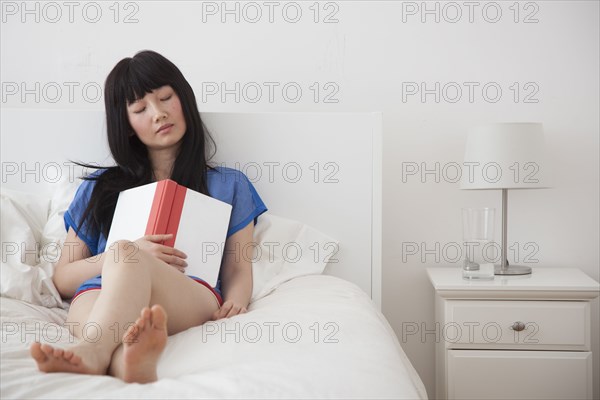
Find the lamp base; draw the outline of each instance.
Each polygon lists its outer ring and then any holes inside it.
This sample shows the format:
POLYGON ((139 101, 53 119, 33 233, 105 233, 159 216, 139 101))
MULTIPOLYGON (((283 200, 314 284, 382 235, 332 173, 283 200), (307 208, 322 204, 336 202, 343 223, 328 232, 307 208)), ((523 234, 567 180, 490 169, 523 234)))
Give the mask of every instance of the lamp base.
POLYGON ((504 270, 502 270, 501 265, 495 265, 494 272, 495 275, 524 275, 533 273, 531 267, 525 266, 514 265, 510 265, 504 270))

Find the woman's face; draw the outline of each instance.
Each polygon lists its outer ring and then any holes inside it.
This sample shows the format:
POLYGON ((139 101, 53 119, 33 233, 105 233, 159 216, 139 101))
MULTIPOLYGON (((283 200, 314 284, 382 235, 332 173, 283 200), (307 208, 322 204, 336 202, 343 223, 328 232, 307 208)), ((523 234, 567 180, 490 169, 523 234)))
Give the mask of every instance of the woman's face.
POLYGON ((171 148, 176 149, 184 135, 186 131, 186 124, 179 98, 171 86, 167 85, 156 89, 134 102, 127 105, 127 113, 130 124, 138 138, 151 150, 161 150, 171 148))

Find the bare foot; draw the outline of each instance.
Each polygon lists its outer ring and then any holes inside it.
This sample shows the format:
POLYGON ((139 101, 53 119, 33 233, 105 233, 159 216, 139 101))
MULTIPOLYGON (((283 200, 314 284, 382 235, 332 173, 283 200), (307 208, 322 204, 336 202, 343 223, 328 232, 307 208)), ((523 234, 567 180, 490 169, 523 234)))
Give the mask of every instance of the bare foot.
POLYGON ((41 344, 38 342, 34 342, 29 349, 32 356, 37 363, 39 370, 45 372, 65 372, 100 375, 106 374, 109 360, 102 360, 99 356, 96 349, 89 345, 76 345, 67 349, 55 348, 47 344, 41 344))
POLYGON ((147 383, 156 381, 157 377, 156 368, 159 357, 166 345, 167 339, 167 316, 165 310, 159 305, 154 305, 152 309, 144 308, 141 313, 135 324, 130 327, 123 337, 123 380, 127 382, 147 383))

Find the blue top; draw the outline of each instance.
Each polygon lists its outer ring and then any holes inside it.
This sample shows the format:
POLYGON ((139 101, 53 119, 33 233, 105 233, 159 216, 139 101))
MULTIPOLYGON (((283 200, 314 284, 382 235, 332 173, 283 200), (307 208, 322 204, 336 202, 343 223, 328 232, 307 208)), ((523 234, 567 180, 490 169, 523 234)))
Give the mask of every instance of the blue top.
MULTIPOLYGON (((255 224, 259 215, 267 211, 266 206, 245 174, 235 169, 224 167, 215 167, 215 170, 207 170, 207 185, 210 196, 232 205, 231 215, 227 235, 229 237, 246 226, 253 220, 255 224)), ((67 233, 70 226, 76 232, 77 236, 87 244, 93 256, 105 251, 107 238, 101 233, 88 232, 86 220, 80 231, 77 228, 90 199, 96 181, 90 181, 84 180, 79 187, 68 209, 63 216, 67 233)), ((90 174, 94 177, 106 171, 102 169, 90 174)))

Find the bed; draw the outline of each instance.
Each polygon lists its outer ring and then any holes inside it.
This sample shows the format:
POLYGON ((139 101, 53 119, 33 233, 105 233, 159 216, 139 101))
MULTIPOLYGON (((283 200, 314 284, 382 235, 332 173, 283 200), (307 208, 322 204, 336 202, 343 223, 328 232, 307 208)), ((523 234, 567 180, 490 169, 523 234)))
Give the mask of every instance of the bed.
POLYGON ((159 381, 147 385, 129 384, 108 376, 88 376, 62 373, 48 374, 39 372, 27 349, 35 339, 66 347, 74 340, 63 325, 69 304, 59 298, 50 278, 65 234, 62 217, 78 184, 78 172, 68 160, 111 163, 104 137, 103 111, 96 110, 4 109, 1 118, 2 186, 2 254, 0 316, 2 335, 0 377, 2 398, 391 398, 426 399, 424 386, 381 311, 381 113, 202 113, 203 120, 218 144, 214 163, 242 170, 253 183, 269 209, 256 226, 253 270, 254 286, 249 312, 229 319, 213 321, 170 337, 158 365, 159 381))

